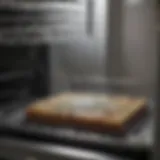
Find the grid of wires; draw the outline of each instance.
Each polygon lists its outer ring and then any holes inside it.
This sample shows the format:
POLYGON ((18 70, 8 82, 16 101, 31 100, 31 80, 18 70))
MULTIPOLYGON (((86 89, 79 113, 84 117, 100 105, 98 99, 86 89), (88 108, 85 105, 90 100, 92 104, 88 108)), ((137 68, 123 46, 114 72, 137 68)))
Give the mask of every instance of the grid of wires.
POLYGON ((23 1, 19 1, 15 2, 11 1, 11 3, 4 3, 0 2, 0 43, 7 43, 11 45, 20 44, 28 44, 30 45, 42 43, 56 43, 65 42, 72 39, 77 39, 77 36, 81 36, 81 35, 84 30, 83 24, 85 20, 84 16, 85 12, 85 6, 77 0, 70 0, 54 1, 56 0, 42 2, 41 0, 35 0, 33 1, 27 1, 27 3, 23 1))

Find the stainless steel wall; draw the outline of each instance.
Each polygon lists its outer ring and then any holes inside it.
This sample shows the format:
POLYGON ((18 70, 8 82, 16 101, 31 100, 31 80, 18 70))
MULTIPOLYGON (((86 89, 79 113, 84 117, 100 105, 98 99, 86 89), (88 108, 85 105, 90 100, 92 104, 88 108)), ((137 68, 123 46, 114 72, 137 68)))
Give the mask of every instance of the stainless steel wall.
MULTIPOLYGON (((104 58, 107 51, 105 48, 107 43, 106 44, 106 40, 108 32, 108 28, 107 24, 108 20, 108 0, 101 0, 97 1, 89 0, 91 2, 87 5, 92 5, 92 14, 89 21, 92 28, 92 31, 88 31, 91 33, 84 32, 86 33, 82 33, 84 37, 77 37, 77 41, 72 41, 68 47, 68 52, 66 56, 65 57, 66 62, 72 71, 71 75, 72 74, 83 74, 81 73, 88 74, 104 74, 105 70, 104 62, 104 58)), ((87 9, 82 12, 81 13, 81 19, 84 19, 84 24, 83 23, 80 25, 84 25, 85 30, 87 26, 87 16, 86 12, 90 12, 87 9)), ((70 72, 70 70, 67 71, 70 72)), ((72 17, 75 18, 77 17, 72 17)))
POLYGON ((130 0, 126 0, 125 7, 125 12, 124 17, 125 15, 124 30, 124 53, 123 57, 125 60, 126 67, 128 70, 128 75, 132 77, 134 77, 140 81, 141 87, 139 90, 144 90, 144 93, 151 94, 154 92, 155 82, 156 82, 157 54, 157 47, 156 49, 157 42, 156 35, 157 33, 155 29, 156 21, 155 16, 155 12, 154 7, 152 1, 148 0, 138 0, 135 4, 136 1, 130 0))
MULTIPOLYGON (((74 40, 70 39, 70 33, 68 36, 68 41, 64 44, 53 45, 51 48, 51 54, 50 63, 55 70, 53 72, 57 74, 52 74, 52 80, 54 79, 55 84, 53 84, 53 91, 55 87, 59 89, 64 87, 64 85, 68 87, 68 83, 72 83, 73 79, 76 79, 77 76, 79 79, 90 76, 94 76, 95 77, 100 76, 104 77, 105 73, 105 66, 104 61, 105 63, 106 49, 106 42, 108 31, 107 23, 108 21, 108 0, 101 0, 97 1, 93 0, 86 1, 84 0, 84 9, 77 15, 73 14, 69 17, 73 20, 75 19, 79 19, 83 22, 79 23, 84 30, 80 34, 80 35, 76 33, 76 37, 74 40), (88 10, 89 5, 92 7, 88 10)), ((71 26, 72 30, 76 28, 76 26, 71 26)))
MULTIPOLYGON (((150 4, 149 0, 139 0, 135 1, 131 0, 125 0, 125 3, 123 7, 123 19, 122 30, 123 30, 121 43, 122 47, 122 52, 117 44, 121 42, 117 35, 120 30, 117 26, 113 26, 108 24, 109 22, 110 15, 108 15, 110 12, 109 7, 109 1, 103 0, 95 1, 95 2, 94 9, 94 31, 92 35, 88 36, 84 36, 84 39, 78 39, 78 41, 71 42, 71 43, 64 52, 64 46, 57 48, 61 48, 60 50, 61 56, 59 56, 60 65, 59 66, 65 70, 65 75, 61 76, 64 78, 58 78, 58 83, 60 82, 59 79, 63 79, 63 82, 69 80, 67 81, 73 80, 73 77, 78 76, 78 80, 81 76, 84 80, 84 77, 89 75, 91 78, 90 82, 92 82, 95 77, 100 77, 99 81, 103 81, 106 77, 106 70, 107 69, 110 73, 107 77, 109 79, 109 83, 117 83, 119 87, 121 84, 124 89, 130 92, 134 92, 151 95, 153 93, 154 89, 157 62, 156 61, 156 43, 155 32, 153 24, 155 20, 151 4, 150 4), (110 35, 111 30, 117 34, 110 35), (112 56, 113 52, 117 52, 116 55, 112 56), (106 67, 106 63, 110 63, 108 64, 106 69, 106 67), (113 35, 115 37, 108 37, 113 35), (108 43, 111 41, 113 43, 108 43), (115 75, 118 74, 118 77, 115 75), (63 66, 65 63, 65 67, 63 66)), ((117 25, 120 17, 118 15, 118 11, 115 7, 115 14, 117 14, 117 25)), ((55 52, 55 48, 53 46, 51 53, 55 52)))

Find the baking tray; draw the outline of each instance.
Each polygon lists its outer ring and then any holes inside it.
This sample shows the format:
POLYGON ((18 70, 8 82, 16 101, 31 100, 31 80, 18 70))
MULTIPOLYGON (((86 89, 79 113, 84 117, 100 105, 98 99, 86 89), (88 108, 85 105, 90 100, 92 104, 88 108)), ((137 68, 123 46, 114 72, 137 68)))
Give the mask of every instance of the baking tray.
POLYGON ((30 99, 30 102, 27 102, 15 105, 14 107, 9 108, 4 112, 3 117, 1 121, 1 126, 3 133, 13 135, 31 137, 51 142, 51 141, 64 143, 92 148, 103 149, 107 147, 117 148, 117 147, 122 150, 136 150, 134 151, 146 150, 150 149, 152 145, 152 134, 153 128, 152 130, 153 125, 151 113, 152 113, 152 107, 149 108, 149 113, 146 118, 133 128, 126 136, 122 137, 112 136, 105 133, 98 133, 81 129, 77 129, 72 127, 56 126, 52 126, 40 124, 35 123, 26 121, 25 108, 26 105, 32 101, 30 99))
POLYGON ((91 150, 82 149, 78 148, 75 148, 68 146, 53 144, 51 145, 47 143, 43 143, 32 141, 28 141, 21 139, 15 139, 6 137, 2 137, 0 140, 0 159, 11 160, 9 159, 15 160, 19 159, 23 159, 46 160, 44 159, 51 160, 55 159, 62 160, 120 160, 129 159, 127 158, 118 156, 107 153, 95 152, 91 150))

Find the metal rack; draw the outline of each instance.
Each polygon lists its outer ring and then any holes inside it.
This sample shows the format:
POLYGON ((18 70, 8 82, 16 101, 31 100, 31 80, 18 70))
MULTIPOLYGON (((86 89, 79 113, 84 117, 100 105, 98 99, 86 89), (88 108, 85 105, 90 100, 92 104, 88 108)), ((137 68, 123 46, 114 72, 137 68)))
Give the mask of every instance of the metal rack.
POLYGON ((0 23, 1 27, 0 38, 0 43, 12 45, 18 44, 18 45, 22 44, 26 44, 33 45, 43 43, 51 43, 51 44, 68 42, 68 39, 76 40, 81 37, 82 33, 85 33, 85 12, 86 6, 84 1, 74 0, 76 1, 70 0, 72 1, 66 1, 64 6, 62 2, 55 1, 51 2, 52 1, 44 2, 38 1, 32 2, 28 2, 20 1, 22 2, 15 1, 12 3, 6 3, 8 4, 2 3, 0 5, 1 11, 4 10, 6 11, 0 19, 0 23), (12 14, 6 14, 11 10, 12 14), (12 26, 8 25, 12 23, 12 26))

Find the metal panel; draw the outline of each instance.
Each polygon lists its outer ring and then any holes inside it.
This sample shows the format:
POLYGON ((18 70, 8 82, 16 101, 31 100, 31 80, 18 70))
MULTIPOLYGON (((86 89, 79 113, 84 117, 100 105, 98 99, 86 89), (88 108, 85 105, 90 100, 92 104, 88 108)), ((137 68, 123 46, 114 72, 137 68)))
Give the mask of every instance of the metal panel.
MULTIPOLYGON (((90 20, 87 25, 90 30, 88 34, 70 44, 67 49, 68 53, 63 55, 60 59, 63 59, 64 69, 66 76, 66 81, 70 81, 71 84, 76 78, 80 82, 75 82, 82 86, 86 85, 96 80, 97 85, 98 86, 104 89, 106 84, 111 81, 107 79, 109 78, 115 81, 115 77, 108 73, 111 73, 115 75, 118 73, 116 72, 122 73, 120 78, 123 78, 124 74, 123 61, 121 60, 122 52, 122 36, 123 14, 123 1, 119 1, 113 0, 112 1, 106 0, 102 0, 96 1, 92 0, 87 3, 91 5, 88 9, 88 16, 90 20), (107 73, 108 78, 106 75, 106 65, 108 70, 107 73), (118 57, 116 61, 115 63, 115 57, 118 57), (101 80, 106 83, 102 84, 101 80), (116 68, 116 70, 112 68, 116 68)), ((129 78, 127 77, 123 82, 128 82, 129 78)), ((119 85, 121 85, 121 79, 119 79, 119 85)), ((131 81, 128 83, 132 83, 131 81)))
MULTIPOLYGON (((55 68, 55 66, 52 60, 57 58, 60 59, 55 62, 60 61, 55 70, 53 69, 51 73, 55 73, 59 69, 63 76, 63 78, 59 76, 60 75, 53 76, 55 81, 55 76, 57 79, 57 83, 55 82, 54 86, 51 88, 55 88, 55 86, 60 86, 56 88, 61 88, 62 84, 63 83, 69 82, 69 84, 66 84, 69 88, 74 76, 78 76, 83 77, 89 75, 93 75, 97 74, 101 75, 101 76, 106 74, 105 71, 105 59, 107 50, 106 47, 106 42, 108 38, 107 34, 108 30, 108 19, 109 13, 108 15, 109 0, 98 0, 100 1, 92 0, 86 0, 85 25, 85 30, 84 34, 81 34, 81 36, 76 38, 72 41, 68 40, 69 43, 63 47, 59 45, 60 51, 55 50, 55 46, 51 46, 51 54, 50 58, 52 67, 51 68, 55 68), (56 58, 55 57, 55 52, 58 53, 56 58), (62 80, 63 79, 62 83, 58 83, 62 80), (96 65, 95 63, 96 60, 96 65)), ((53 82, 53 78, 51 78, 52 80, 51 81, 53 82)))
MULTIPOLYGON (((160 127, 159 123, 160 115, 160 47, 159 42, 160 44, 160 37, 159 39, 160 33, 160 32, 156 30, 156 31, 153 36, 154 36, 155 44, 155 48, 157 55, 156 53, 157 59, 156 78, 156 97, 155 95, 156 102, 154 108, 155 106, 154 115, 154 120, 153 118, 154 124, 154 128, 153 132, 154 140, 154 144, 152 150, 153 150, 153 154, 151 158, 153 160, 159 160, 160 158, 160 127)), ((148 0, 152 10, 152 16, 155 17, 156 17, 155 13, 155 9, 157 4, 157 1, 155 0, 148 0)), ((157 22, 159 23, 156 18, 154 19, 153 20, 153 28, 154 28, 156 24, 157 27, 157 22)))
POLYGON ((0 42, 3 43, 14 44, 19 44, 23 43, 27 44, 42 43, 65 43, 70 40, 75 39, 75 37, 80 37, 85 35, 86 29, 85 19, 86 5, 84 0, 80 1, 76 0, 77 1, 70 1, 64 2, 59 1, 47 2, 30 2, 24 3, 17 2, 12 5, 7 4, 5 8, 1 6, 1 11, 3 15, 0 20, 1 31, 0 34, 0 42), (29 5, 31 8, 27 10, 23 8, 29 5), (8 10, 12 8, 12 11, 8 10), (16 8, 18 5, 19 9, 16 8), (32 11, 32 7, 34 8, 32 11), (48 9, 51 8, 51 10, 48 9))
POLYGON ((68 8, 70 11, 70 8, 75 8, 73 7, 77 5, 78 4, 83 4, 84 2, 84 0, 58 0, 60 1, 54 0, 48 0, 44 1, 40 0, 27 1, 21 0, 11 0, 7 1, 1 1, 0 4, 0 8, 2 8, 6 7, 6 8, 22 10, 29 11, 52 11, 54 7, 53 6, 53 2, 56 9, 57 8, 68 8), (65 6, 63 5, 64 3, 65 5, 65 6))
POLYGON ((126 75, 131 78, 133 79, 137 79, 138 82, 139 80, 139 85, 137 85, 133 88, 128 88, 131 90, 135 90, 137 93, 142 92, 143 95, 152 96, 153 96, 155 88, 155 80, 157 64, 156 40, 155 36, 156 34, 154 28, 155 20, 156 16, 152 14, 153 7, 150 3, 149 0, 125 0, 124 17, 123 31, 124 39, 123 46, 124 44, 124 49, 122 57, 125 65, 126 70, 126 75))
MULTIPOLYGON (((119 35, 121 19, 121 9, 115 9, 119 12, 111 13, 112 8, 117 7, 119 2, 115 0, 83 0, 81 1, 74 1, 64 2, 56 2, 58 1, 50 2, 39 2, 41 3, 33 2, 23 2, 11 3, 5 4, 6 8, 11 8, 15 11, 19 11, 18 16, 17 13, 14 17, 11 15, 7 17, 9 22, 9 19, 14 19, 15 27, 1 27, 1 31, 0 41, 11 45, 22 44, 26 44, 27 43, 31 45, 38 43, 46 43, 50 44, 50 58, 49 56, 51 72, 50 73, 51 88, 55 88, 55 86, 63 88, 62 84, 66 83, 65 85, 68 89, 68 84, 66 82, 72 83, 73 77, 89 77, 94 77, 102 79, 106 79, 106 57, 112 62, 108 56, 114 52, 121 53, 120 49, 121 43, 118 47, 118 43, 120 43, 121 39, 119 35), (118 18, 120 19, 115 25, 119 27, 113 27, 115 23, 118 18), (112 41, 111 39, 116 39, 116 41, 112 41), (63 82, 61 83, 60 82, 63 78, 63 82), (117 48, 116 52, 114 48, 117 48), (112 34, 107 34, 110 32, 112 34), (52 8, 51 10, 48 8, 52 8)), ((1 24, 6 23, 7 19, 1 18, 0 19, 1 24)), ((108 68, 113 68, 109 64, 108 68)), ((4 2, 3 5, 1 4, 4 8, 4 2)))
POLYGON ((42 160, 46 159, 51 160, 55 159, 58 160, 119 160, 119 158, 117 157, 111 156, 97 152, 93 152, 88 150, 81 149, 77 149, 66 146, 55 145, 51 145, 42 143, 28 142, 21 140, 15 139, 17 140, 12 139, 4 138, 0 140, 0 159, 1 157, 8 160, 12 159, 13 160, 22 160, 20 159, 27 160, 42 160))

